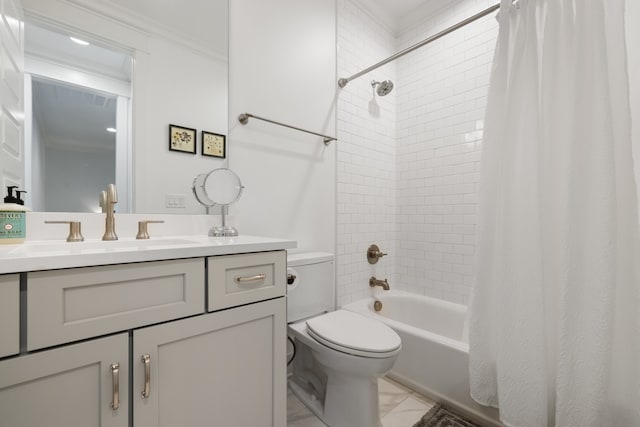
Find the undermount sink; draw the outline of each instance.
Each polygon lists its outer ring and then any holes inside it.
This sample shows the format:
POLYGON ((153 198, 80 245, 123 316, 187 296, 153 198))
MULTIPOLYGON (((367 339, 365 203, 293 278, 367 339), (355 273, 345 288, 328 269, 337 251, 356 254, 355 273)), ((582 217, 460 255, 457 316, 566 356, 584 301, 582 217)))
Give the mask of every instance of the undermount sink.
POLYGON ((73 242, 27 242, 12 250, 11 254, 44 254, 49 253, 53 254, 66 253, 83 253, 112 252, 121 250, 142 249, 165 248, 197 244, 199 243, 193 240, 174 238, 166 238, 168 239, 156 238, 158 239, 140 240, 125 240, 105 241, 99 240, 95 241, 73 242))

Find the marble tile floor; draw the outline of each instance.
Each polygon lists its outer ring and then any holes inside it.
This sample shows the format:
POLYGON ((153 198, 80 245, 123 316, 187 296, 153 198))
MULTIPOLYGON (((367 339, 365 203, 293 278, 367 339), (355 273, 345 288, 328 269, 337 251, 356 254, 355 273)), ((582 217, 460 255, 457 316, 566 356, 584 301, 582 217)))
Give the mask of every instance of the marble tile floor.
MULTIPOLYGON (((435 404, 431 400, 389 378, 386 377, 379 380, 379 393, 380 411, 383 427, 411 427, 435 404)), ((289 390, 287 404, 287 427, 325 427, 325 424, 318 420, 289 390)))

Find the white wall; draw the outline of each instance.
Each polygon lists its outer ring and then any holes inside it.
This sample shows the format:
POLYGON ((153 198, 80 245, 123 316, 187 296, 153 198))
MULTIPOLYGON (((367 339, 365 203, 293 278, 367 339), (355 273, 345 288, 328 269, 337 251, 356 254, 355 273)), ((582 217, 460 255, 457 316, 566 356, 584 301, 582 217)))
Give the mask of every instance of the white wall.
MULTIPOLYGON (((489 71, 498 25, 492 17, 487 17, 353 81, 339 94, 338 133, 348 144, 340 146, 338 154, 338 303, 342 304, 368 295, 367 280, 370 275, 389 279, 391 287, 464 303, 469 294, 473 269, 479 159, 489 71), (371 79, 383 80, 388 78, 395 81, 394 91, 385 98, 375 98, 381 108, 378 114, 372 106, 371 79), (389 256, 370 267, 364 255, 369 243, 378 243, 389 256)), ((406 18, 408 23, 398 35, 394 33, 355 0, 340 0, 338 20, 340 74, 351 75, 475 13, 493 2, 487 1, 458 0, 449 3, 446 8, 425 4, 426 19, 406 18)))
MULTIPOLYGON (((380 290, 371 290, 368 283, 370 276, 388 280, 392 288, 399 287, 396 272, 397 253, 396 178, 396 107, 397 89, 384 97, 374 96, 371 80, 391 80, 397 84, 396 63, 390 63, 365 76, 354 80, 340 91, 338 101, 338 134, 339 138, 337 168, 337 294, 339 306, 380 290), (367 248, 373 243, 378 244, 382 251, 390 254, 371 266, 366 259, 367 248)), ((347 77, 395 53, 396 41, 390 30, 380 23, 359 4, 350 0, 338 0, 338 77, 347 77)))
POLYGON ((325 146, 321 138, 252 119, 244 126, 238 123, 237 116, 245 112, 317 132, 335 136, 336 57, 335 52, 335 3, 327 0, 233 0, 230 4, 230 118, 229 165, 240 177, 246 188, 241 200, 230 209, 240 233, 283 237, 297 240, 299 250, 335 251, 335 151, 342 141, 325 146))
MULTIPOLYGON (((399 280, 405 290, 466 304, 470 292, 474 269, 476 215, 482 133, 490 70, 498 29, 494 14, 490 14, 398 60, 398 88, 397 145, 399 235, 398 260, 399 280)), ((400 34, 398 47, 403 48, 414 44, 425 38, 476 13, 495 2, 458 0, 443 8, 432 11, 430 18, 413 28, 400 34)))
POLYGON ((227 135, 227 64, 192 52, 164 40, 149 39, 148 52, 136 52, 134 70, 133 92, 134 120, 134 212, 139 213, 205 213, 205 208, 198 204, 191 191, 192 182, 196 175, 227 165, 225 160, 201 155, 201 130, 227 135), (169 151, 168 133, 169 123, 197 129, 196 154, 169 151), (187 207, 174 209, 164 207, 166 194, 183 195, 187 207))

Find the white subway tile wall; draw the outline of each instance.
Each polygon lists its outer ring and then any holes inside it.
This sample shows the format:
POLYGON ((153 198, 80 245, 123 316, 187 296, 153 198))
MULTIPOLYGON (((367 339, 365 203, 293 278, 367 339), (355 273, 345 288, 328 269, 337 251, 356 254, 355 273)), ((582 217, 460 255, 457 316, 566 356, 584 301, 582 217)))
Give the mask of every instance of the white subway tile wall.
MULTIPOLYGON (((373 276, 388 280, 393 288, 397 285, 396 265, 398 228, 396 209, 396 90, 383 97, 375 95, 371 83, 372 79, 397 81, 395 64, 389 64, 351 82, 340 91, 338 99, 337 192, 337 301, 339 306, 380 291, 369 287, 369 278, 373 276), (389 254, 374 265, 367 263, 366 254, 368 246, 374 243, 389 254)), ((358 4, 348 0, 338 0, 338 76, 347 77, 393 54, 398 45, 391 31, 384 28, 358 4)))
MULTIPOLYGON (((497 23, 493 14, 473 23, 352 82, 340 93, 338 101, 338 204, 338 248, 337 281, 339 306, 369 294, 367 282, 370 274, 388 278, 393 288, 467 304, 474 268, 477 197, 483 123, 490 69, 497 35, 497 23), (395 90, 384 98, 375 97, 379 111, 375 107, 370 82, 373 78, 394 80, 395 90), (390 254, 372 268, 364 256, 368 243, 378 242, 390 254)), ((338 75, 348 76, 469 16, 494 3, 488 0, 454 0, 431 12, 421 23, 394 35, 353 0, 338 0, 338 75)))

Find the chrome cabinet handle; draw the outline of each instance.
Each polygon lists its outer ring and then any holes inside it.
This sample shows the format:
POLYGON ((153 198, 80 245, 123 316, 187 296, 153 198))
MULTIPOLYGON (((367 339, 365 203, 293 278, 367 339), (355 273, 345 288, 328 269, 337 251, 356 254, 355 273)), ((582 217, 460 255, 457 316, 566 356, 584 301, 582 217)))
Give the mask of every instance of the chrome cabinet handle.
POLYGON ((150 394, 150 355, 148 354, 144 354, 146 355, 142 355, 141 360, 144 365, 145 380, 144 383, 144 389, 141 394, 143 399, 144 398, 148 398, 150 394))
POLYGON ((112 397, 111 408, 114 410, 118 410, 120 402, 119 401, 119 363, 115 363, 110 365, 111 372, 112 376, 112 397))
POLYGON ((250 276, 242 277, 244 276, 235 276, 234 281, 238 284, 252 282, 260 281, 265 279, 266 278, 266 274, 265 273, 261 273, 261 274, 250 276))

